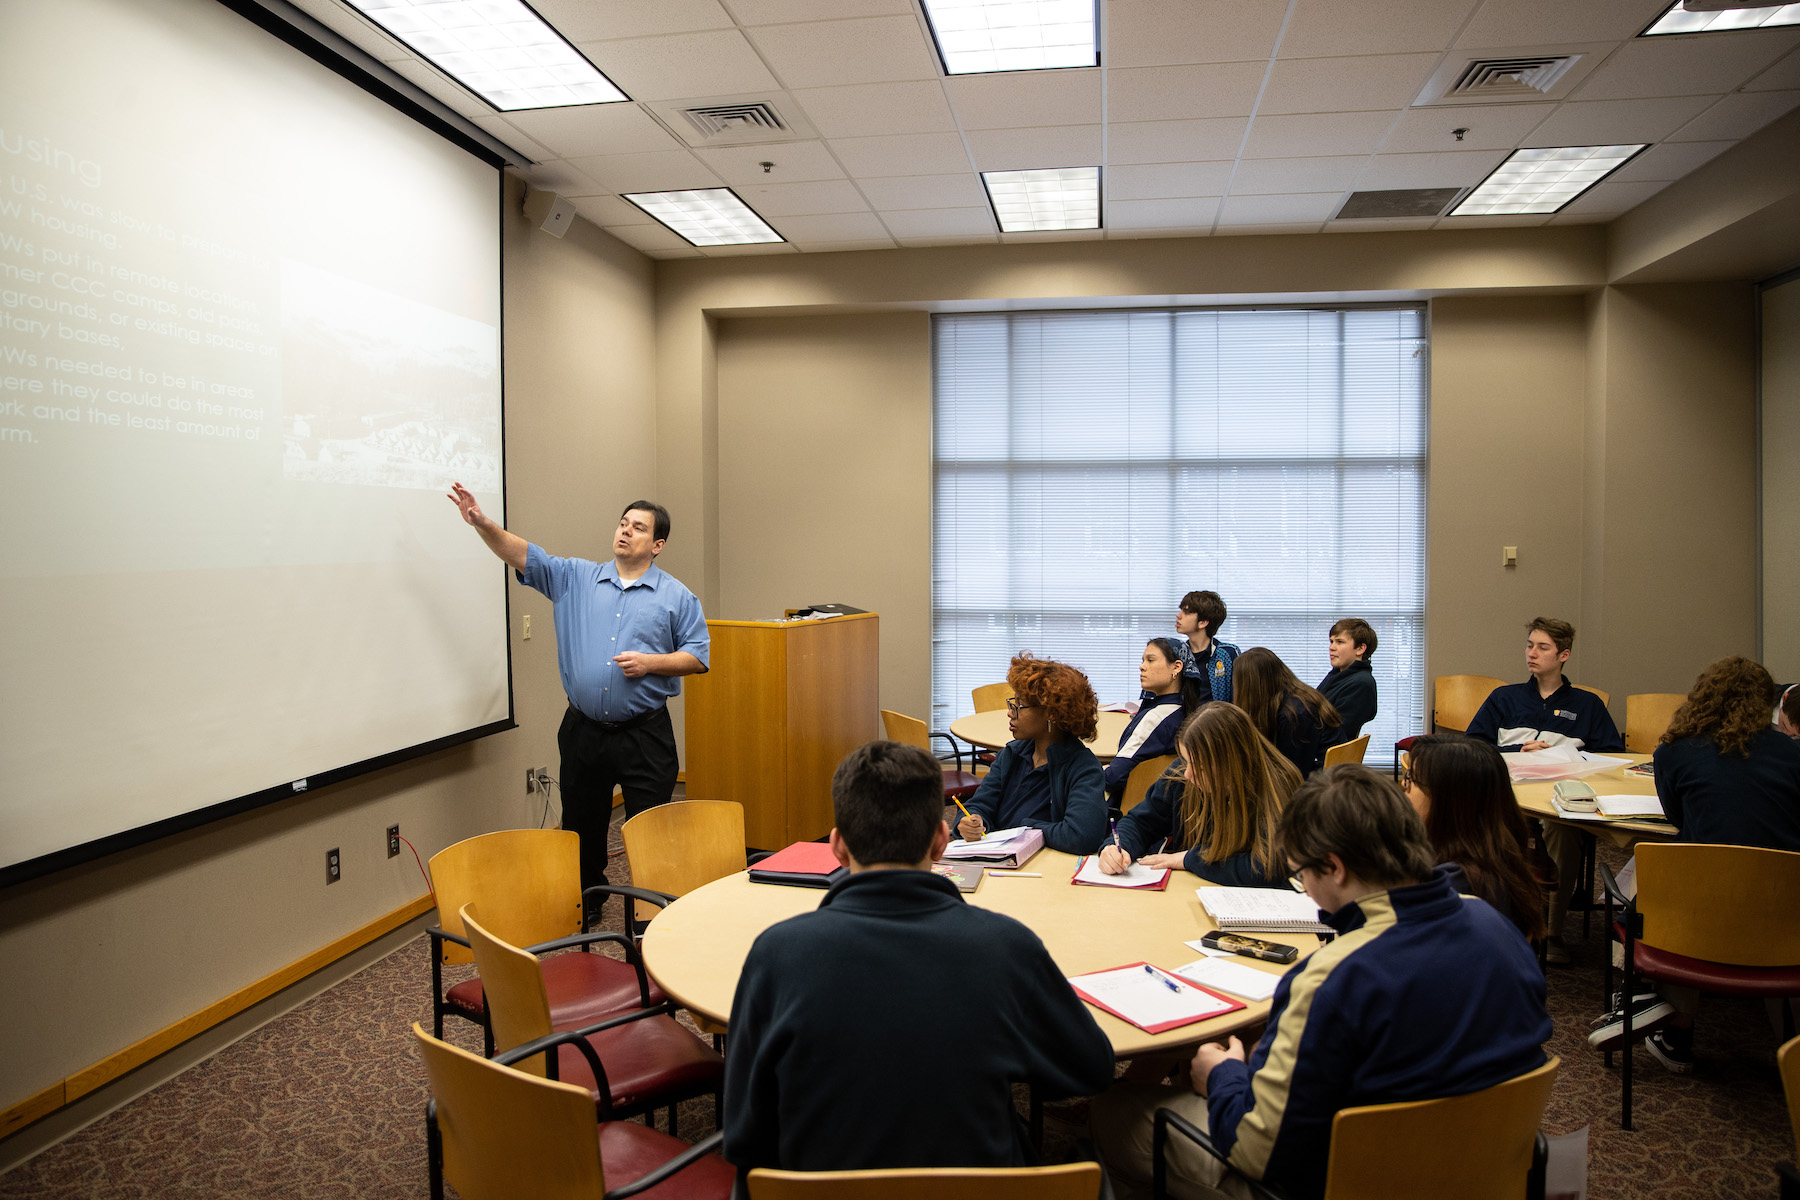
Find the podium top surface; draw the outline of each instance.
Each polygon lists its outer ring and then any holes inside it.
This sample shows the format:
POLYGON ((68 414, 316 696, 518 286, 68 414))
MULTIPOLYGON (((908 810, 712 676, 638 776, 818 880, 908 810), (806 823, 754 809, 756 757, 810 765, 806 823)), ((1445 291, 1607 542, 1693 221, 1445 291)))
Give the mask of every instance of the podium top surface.
POLYGON ((834 615, 829 617, 762 620, 707 620, 708 627, 789 628, 842 623, 876 619, 879 614, 872 612, 867 613, 834 615))

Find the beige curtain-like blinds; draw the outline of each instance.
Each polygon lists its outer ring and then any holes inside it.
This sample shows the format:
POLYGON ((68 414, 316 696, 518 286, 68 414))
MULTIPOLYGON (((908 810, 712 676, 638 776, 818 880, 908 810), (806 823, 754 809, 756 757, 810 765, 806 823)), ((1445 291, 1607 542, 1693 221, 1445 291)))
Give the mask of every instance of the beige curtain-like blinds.
POLYGON ((1008 661, 1019 649, 1070 662, 1088 673, 1103 704, 1136 699, 1138 658, 1148 637, 1173 635, 1178 600, 1189 590, 1216 589, 1230 610, 1219 637, 1241 647, 1268 646, 1310 685, 1327 674, 1327 629, 1338 617, 1363 616, 1381 638, 1373 663, 1381 695, 1369 762, 1386 761, 1381 747, 1420 729, 1423 687, 1427 340, 1422 309, 1268 311, 1118 311, 938 316, 934 321, 933 729, 971 711, 970 689, 1004 678, 1008 661))

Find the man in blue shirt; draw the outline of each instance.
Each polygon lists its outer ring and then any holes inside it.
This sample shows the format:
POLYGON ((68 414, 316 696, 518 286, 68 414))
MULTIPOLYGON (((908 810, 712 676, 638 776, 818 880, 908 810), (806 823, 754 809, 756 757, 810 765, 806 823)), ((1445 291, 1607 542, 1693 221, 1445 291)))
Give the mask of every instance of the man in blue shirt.
POLYGON ((710 637, 699 602, 687 588, 653 564, 670 534, 668 511, 651 501, 634 501, 621 515, 609 563, 552 556, 485 517, 469 490, 455 482, 449 497, 495 555, 514 569, 520 581, 552 599, 561 681, 570 702, 558 734, 564 827, 580 834, 582 887, 604 883, 613 789, 622 786, 627 817, 670 800, 678 771, 677 750, 666 702, 680 692, 679 677, 708 671, 710 637))

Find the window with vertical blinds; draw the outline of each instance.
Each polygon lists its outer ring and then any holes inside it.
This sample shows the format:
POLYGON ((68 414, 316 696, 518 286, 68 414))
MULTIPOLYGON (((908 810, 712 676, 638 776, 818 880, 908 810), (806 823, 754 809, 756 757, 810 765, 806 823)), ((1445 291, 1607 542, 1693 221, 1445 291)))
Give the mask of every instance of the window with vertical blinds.
POLYGON ((1160 310, 951 315, 934 318, 933 729, 971 711, 971 688, 1003 679, 1011 656, 1021 650, 1069 662, 1088 673, 1103 704, 1136 699, 1138 658, 1148 637, 1173 635, 1177 602, 1189 590, 1215 589, 1230 610, 1219 637, 1240 647, 1267 646, 1310 685, 1325 677, 1329 625, 1343 616, 1362 616, 1377 630, 1380 712, 1371 725, 1371 762, 1383 762, 1384 747, 1420 727, 1423 685, 1427 339, 1420 308, 1268 311, 1160 310))

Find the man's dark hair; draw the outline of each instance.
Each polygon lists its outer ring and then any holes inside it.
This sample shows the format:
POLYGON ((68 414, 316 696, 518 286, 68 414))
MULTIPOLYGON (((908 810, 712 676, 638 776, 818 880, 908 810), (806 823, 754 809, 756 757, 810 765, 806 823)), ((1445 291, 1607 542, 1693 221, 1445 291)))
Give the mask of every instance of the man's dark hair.
POLYGON ((1576 631, 1574 626, 1565 620, 1542 617, 1537 617, 1526 626, 1528 632, 1542 632, 1552 640, 1558 652, 1571 650, 1576 631))
POLYGON ((918 862, 927 856, 945 808, 942 767, 927 752, 910 745, 880 740, 868 742, 850 753, 838 766, 832 780, 834 818, 839 835, 852 856, 861 864, 918 862))
POLYGON ((1332 625, 1329 631, 1329 636, 1348 635, 1352 642, 1353 648, 1360 647, 1364 648, 1363 661, 1370 661, 1378 646, 1378 639, 1375 630, 1362 618, 1343 618, 1332 625))
POLYGON ((621 514, 621 519, 631 511, 641 511, 651 514, 653 518, 653 540, 664 541, 669 537, 671 526, 669 512, 662 506, 652 501, 640 500, 628 504, 621 514))
POLYGON ((1433 873, 1435 858, 1422 820, 1394 781, 1360 764, 1343 764, 1315 773, 1290 796, 1282 813, 1276 839, 1278 848, 1295 866, 1321 869, 1327 855, 1336 854, 1348 871, 1363 883, 1384 889, 1420 883, 1433 873))
POLYGON ((1216 637, 1220 628, 1227 618, 1227 609, 1219 593, 1209 590, 1188 592, 1179 604, 1180 610, 1193 614, 1205 622, 1208 638, 1216 637))

